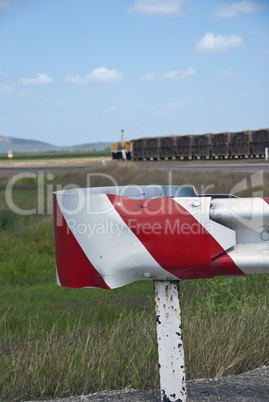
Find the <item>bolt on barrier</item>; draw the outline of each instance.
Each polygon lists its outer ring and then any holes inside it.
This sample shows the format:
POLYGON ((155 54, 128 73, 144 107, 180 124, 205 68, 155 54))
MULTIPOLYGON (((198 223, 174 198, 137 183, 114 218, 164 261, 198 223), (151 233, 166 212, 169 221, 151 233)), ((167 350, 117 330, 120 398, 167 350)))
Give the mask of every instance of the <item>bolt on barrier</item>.
POLYGON ((162 401, 186 401, 187 396, 179 290, 179 280, 189 279, 212 278, 216 276, 237 276, 253 274, 269 274, 269 198, 240 198, 230 195, 198 195, 192 186, 138 186, 91 188, 58 191, 54 193, 54 213, 57 283, 62 286, 78 288, 100 287, 106 289, 117 288, 141 280, 154 280, 156 322, 159 358, 161 395, 162 401))

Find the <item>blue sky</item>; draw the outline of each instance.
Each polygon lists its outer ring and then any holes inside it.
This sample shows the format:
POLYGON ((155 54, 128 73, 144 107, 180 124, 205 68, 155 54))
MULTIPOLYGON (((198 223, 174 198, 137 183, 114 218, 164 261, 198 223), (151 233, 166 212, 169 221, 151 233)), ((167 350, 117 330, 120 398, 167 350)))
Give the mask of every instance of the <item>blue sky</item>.
POLYGON ((174 0, 0 0, 0 135, 34 139, 58 145, 70 145, 91 142, 120 140, 120 130, 125 129, 125 139, 148 136, 199 134, 210 132, 236 131, 269 127, 269 0, 242 1, 174 0))

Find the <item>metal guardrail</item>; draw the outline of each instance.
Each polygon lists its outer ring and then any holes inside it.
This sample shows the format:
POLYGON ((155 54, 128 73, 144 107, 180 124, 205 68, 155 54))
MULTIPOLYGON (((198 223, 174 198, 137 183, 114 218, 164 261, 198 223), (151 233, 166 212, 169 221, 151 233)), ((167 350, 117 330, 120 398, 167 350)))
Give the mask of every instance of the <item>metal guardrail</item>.
POLYGON ((269 198, 239 198, 229 195, 198 195, 192 186, 128 186, 122 187, 88 188, 54 192, 54 206, 57 282, 62 286, 82 288, 93 287, 112 289, 140 280, 154 280, 157 330, 162 401, 186 400, 186 389, 179 292, 179 279, 212 278, 216 276, 235 276, 255 274, 269 274, 269 198))

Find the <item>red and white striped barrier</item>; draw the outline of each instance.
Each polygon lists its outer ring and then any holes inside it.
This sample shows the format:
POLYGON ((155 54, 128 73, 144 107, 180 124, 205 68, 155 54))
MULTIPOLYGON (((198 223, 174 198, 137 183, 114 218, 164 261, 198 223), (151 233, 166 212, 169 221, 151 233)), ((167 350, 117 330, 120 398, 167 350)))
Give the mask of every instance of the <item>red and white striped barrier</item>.
POLYGON ((192 186, 129 186, 123 187, 91 188, 60 191, 54 193, 54 206, 57 282, 61 286, 81 288, 89 287, 116 288, 140 280, 154 280, 157 331, 162 401, 186 401, 187 394, 186 387, 179 291, 179 279, 188 279, 211 278, 215 276, 237 276, 251 274, 269 274, 269 198, 246 198, 242 199, 226 195, 198 196, 192 186))
POLYGON ((162 280, 211 278, 215 276, 234 276, 250 274, 269 274, 269 198, 238 198, 206 196, 197 196, 191 187, 161 186, 143 186, 141 187, 115 187, 70 190, 54 192, 55 237, 56 243, 56 260, 58 283, 63 286, 80 288, 87 287, 116 288, 136 281, 149 279, 162 280), (169 190, 171 195, 165 196, 169 190))

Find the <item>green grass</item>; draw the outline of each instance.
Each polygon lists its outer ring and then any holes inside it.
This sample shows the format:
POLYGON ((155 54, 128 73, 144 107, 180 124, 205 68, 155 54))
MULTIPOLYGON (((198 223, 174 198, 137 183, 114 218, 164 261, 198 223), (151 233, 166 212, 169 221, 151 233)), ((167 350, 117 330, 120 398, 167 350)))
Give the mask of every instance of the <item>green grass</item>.
MULTIPOLYGON (((106 389, 118 389, 129 387, 140 389, 151 389, 159 387, 157 344, 152 282, 139 282, 116 290, 62 288, 56 285, 55 274, 53 219, 50 210, 51 196, 45 190, 45 214, 25 216, 16 214, 7 207, 5 197, 5 187, 8 181, 2 179, 0 195, 0 235, 1 239, 0 262, 0 399, 10 401, 47 399, 85 394, 106 389)), ((216 377, 244 372, 269 363, 268 331, 269 327, 269 275, 235 278, 217 278, 209 280, 185 281, 180 282, 187 378, 216 377)), ((100 173, 92 178, 92 185, 112 185, 106 175, 112 175, 120 185, 157 183, 168 184, 168 173, 140 169, 132 164, 112 163, 105 167, 92 166, 87 173, 100 173)), ((173 173, 173 184, 194 184, 198 191, 212 184, 214 192, 229 193, 239 181, 247 179, 248 187, 240 193, 244 196, 251 196, 254 190, 251 186, 251 173, 203 173, 192 172, 188 173, 173 173)), ((37 207, 37 180, 26 179, 16 182, 12 195, 14 202, 21 208, 29 209, 37 207)), ((53 180, 45 180, 44 185, 65 186, 71 183, 85 186, 87 182, 86 172, 73 171, 66 174, 54 174, 53 180)), ((268 196, 268 174, 263 175, 265 196, 268 196)))

